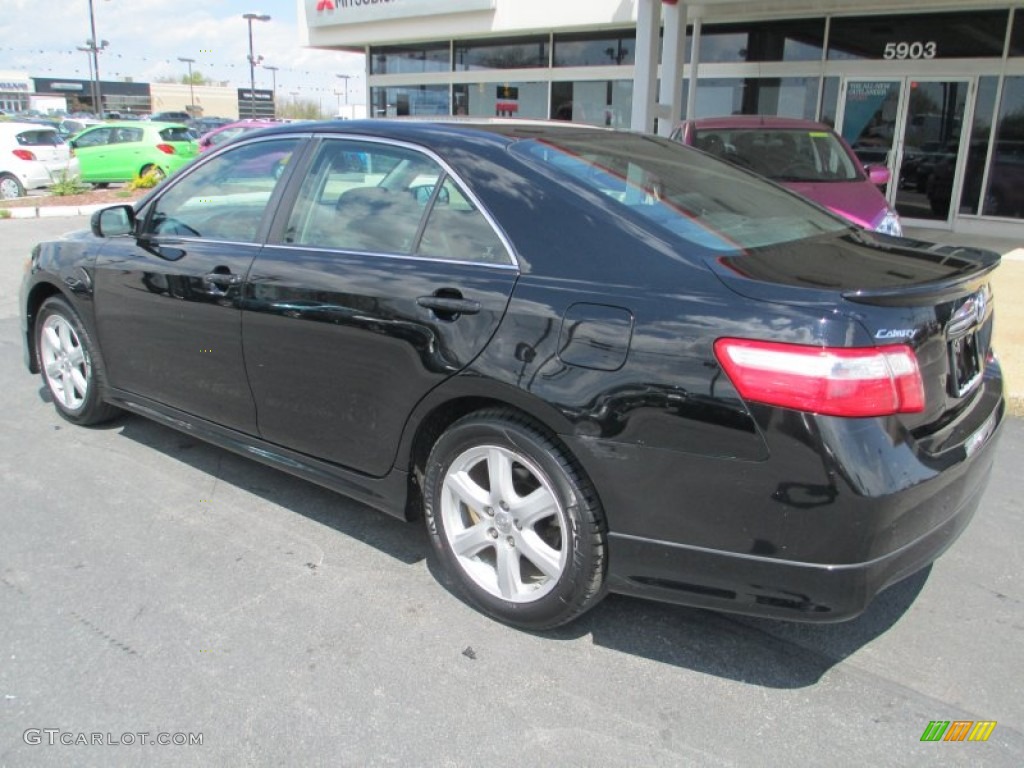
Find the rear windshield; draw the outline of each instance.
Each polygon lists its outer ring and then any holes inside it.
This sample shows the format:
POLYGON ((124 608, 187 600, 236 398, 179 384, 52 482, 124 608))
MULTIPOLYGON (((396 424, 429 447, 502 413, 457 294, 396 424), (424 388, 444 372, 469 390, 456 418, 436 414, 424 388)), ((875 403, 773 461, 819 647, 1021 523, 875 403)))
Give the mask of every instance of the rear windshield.
POLYGON ((56 146, 64 143, 63 140, 56 131, 48 130, 30 130, 21 132, 17 134, 17 141, 20 146, 56 146))
POLYGON ((845 149, 837 136, 829 130, 798 129, 745 128, 739 129, 718 128, 697 131, 694 138, 695 146, 730 162, 780 182, 810 182, 814 183, 859 181, 865 178, 864 174, 845 149))
POLYGON ((717 251, 728 251, 772 245, 848 229, 849 224, 782 188, 724 162, 666 139, 643 135, 596 131, 554 138, 524 140, 512 146, 512 152, 533 163, 539 163, 548 174, 597 191, 648 220, 697 245, 717 251))
POLYGON ((197 138, 192 130, 186 127, 168 127, 160 131, 160 136, 164 141, 175 142, 185 142, 194 140, 197 138))

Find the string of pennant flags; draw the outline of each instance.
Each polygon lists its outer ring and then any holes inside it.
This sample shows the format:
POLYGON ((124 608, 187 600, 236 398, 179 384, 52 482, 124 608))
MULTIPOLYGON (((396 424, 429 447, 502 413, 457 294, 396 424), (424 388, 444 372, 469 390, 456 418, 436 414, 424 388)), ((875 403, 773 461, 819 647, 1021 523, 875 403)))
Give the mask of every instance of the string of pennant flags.
MULTIPOLYGON (((0 69, 28 70, 30 75, 73 76, 89 77, 90 67, 81 50, 53 50, 0 46, 0 69), (61 57, 40 65, 38 56, 61 57), (67 65, 63 63, 64 57, 71 57, 67 65)), ((172 58, 124 55, 107 49, 102 52, 101 75, 104 79, 139 78, 130 71, 132 65, 142 68, 165 64, 168 71, 159 73, 157 77, 176 76, 185 74, 181 63, 172 58)), ((329 79, 319 84, 309 82, 311 78, 324 77, 324 72, 277 65, 275 75, 278 89, 306 93, 335 94, 339 87, 332 72, 329 79), (289 78, 300 79, 294 85, 289 78)), ((207 61, 197 57, 193 69, 213 82, 233 81, 248 86, 249 68, 247 57, 238 63, 211 60, 207 61), (220 76, 226 69, 228 76, 220 76)), ((271 78, 270 72, 258 65, 256 74, 262 80, 271 78)), ((353 88, 362 75, 352 74, 353 88)))

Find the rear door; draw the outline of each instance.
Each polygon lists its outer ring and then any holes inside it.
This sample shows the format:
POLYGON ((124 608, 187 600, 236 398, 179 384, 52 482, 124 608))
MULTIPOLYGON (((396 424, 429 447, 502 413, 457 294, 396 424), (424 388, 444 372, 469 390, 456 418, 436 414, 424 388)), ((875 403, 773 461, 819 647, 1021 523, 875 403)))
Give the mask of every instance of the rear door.
POLYGON ((263 439, 379 477, 391 468, 404 425, 412 408, 427 392, 468 365, 486 345, 505 312, 518 272, 506 244, 470 195, 448 175, 436 159, 413 147, 379 141, 338 139, 323 140, 304 176, 296 202, 280 233, 259 255, 251 271, 243 320, 243 346, 263 439))

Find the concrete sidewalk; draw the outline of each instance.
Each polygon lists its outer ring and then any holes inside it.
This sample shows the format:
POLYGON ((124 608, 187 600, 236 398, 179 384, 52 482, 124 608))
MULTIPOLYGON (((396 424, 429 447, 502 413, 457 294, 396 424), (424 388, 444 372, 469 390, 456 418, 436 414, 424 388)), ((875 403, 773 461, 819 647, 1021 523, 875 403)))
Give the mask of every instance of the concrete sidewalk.
MULTIPOLYGON (((995 272, 992 283, 997 310, 994 346, 1003 368, 1010 411, 1015 415, 1024 416, 1024 244, 1003 238, 956 234, 941 230, 918 228, 906 228, 905 235, 909 238, 990 249, 1001 254, 1003 258, 1001 266, 995 272)), ((10 209, 12 218, 28 218, 88 215, 97 210, 108 207, 110 203, 96 205, 76 206, 41 206, 10 209)))

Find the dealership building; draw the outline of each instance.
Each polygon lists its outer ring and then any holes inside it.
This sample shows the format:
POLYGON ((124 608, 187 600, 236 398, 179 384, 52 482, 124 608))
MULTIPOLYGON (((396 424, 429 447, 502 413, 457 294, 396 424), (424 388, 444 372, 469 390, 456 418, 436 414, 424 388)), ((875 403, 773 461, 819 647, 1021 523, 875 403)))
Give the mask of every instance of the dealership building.
POLYGON ((366 54, 368 113, 380 116, 455 114, 563 119, 667 134, 680 119, 737 114, 760 114, 816 119, 836 126, 865 163, 887 163, 893 175, 885 193, 907 224, 1008 236, 1024 235, 1024 7, 974 0, 880 2, 873 0, 672 1, 668 0, 301 0, 309 46, 366 54))

